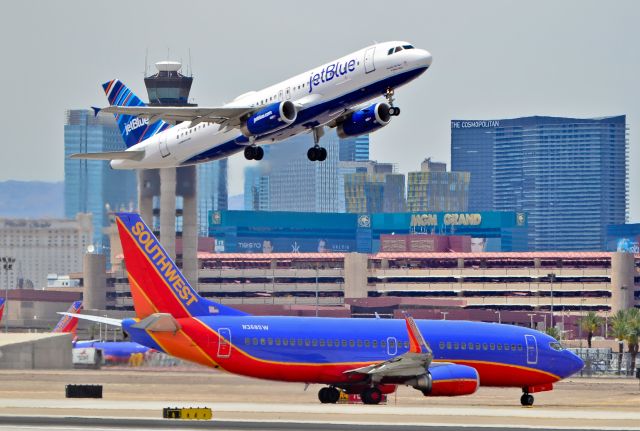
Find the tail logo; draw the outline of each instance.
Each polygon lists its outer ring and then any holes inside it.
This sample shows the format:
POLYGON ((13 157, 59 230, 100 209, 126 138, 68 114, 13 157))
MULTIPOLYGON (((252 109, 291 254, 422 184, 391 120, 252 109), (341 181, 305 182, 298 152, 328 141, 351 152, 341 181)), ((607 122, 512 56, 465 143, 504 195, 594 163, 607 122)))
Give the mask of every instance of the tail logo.
POLYGON ((183 279, 179 271, 171 259, 167 256, 162 248, 148 230, 142 221, 138 221, 131 229, 131 232, 143 251, 156 268, 165 281, 175 292, 184 304, 187 306, 198 302, 198 298, 194 295, 185 279, 183 279))
POLYGON ((134 117, 132 120, 125 124, 125 127, 126 135, 128 135, 133 131, 141 127, 146 126, 149 124, 149 119, 145 118, 134 117))

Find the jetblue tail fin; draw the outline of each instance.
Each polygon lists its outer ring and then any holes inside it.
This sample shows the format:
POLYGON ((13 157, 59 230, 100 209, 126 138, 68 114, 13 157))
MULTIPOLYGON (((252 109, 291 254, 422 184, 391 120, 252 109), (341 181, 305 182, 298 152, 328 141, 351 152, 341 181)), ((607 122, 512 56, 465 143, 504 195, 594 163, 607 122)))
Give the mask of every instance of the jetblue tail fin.
MULTIPOLYGON (((70 316, 64 315, 62 317, 52 332, 55 333, 71 333, 75 334, 77 329, 78 323, 78 318, 70 316)), ((71 305, 67 311, 67 313, 80 313, 82 306, 82 301, 74 301, 71 305)))
POLYGON ((175 264, 163 248, 153 233, 143 221, 139 215, 134 213, 117 213, 116 218, 130 284, 131 293, 137 317, 143 319, 155 313, 169 313, 175 318, 198 316, 223 315, 227 316, 240 315, 246 315, 246 313, 203 298, 193 289, 175 264))
MULTIPOLYGON (((118 114, 114 114, 126 146, 128 148, 170 127, 168 123, 160 120, 150 124, 148 119, 128 115, 118 114)), ((120 81, 115 79, 105 83, 102 85, 110 105, 123 106, 145 106, 146 104, 141 100, 126 86, 120 81)))

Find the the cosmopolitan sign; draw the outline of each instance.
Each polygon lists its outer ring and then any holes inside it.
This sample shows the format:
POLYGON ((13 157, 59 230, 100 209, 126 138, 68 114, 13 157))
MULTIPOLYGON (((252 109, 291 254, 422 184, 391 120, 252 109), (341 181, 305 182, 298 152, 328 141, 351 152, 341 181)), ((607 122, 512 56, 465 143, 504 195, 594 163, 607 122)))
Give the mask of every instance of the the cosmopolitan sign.
POLYGON ((482 216, 478 213, 446 213, 442 214, 434 213, 426 213, 424 214, 413 214, 411 217, 410 226, 414 227, 435 226, 439 225, 439 215, 442 215, 442 225, 453 225, 476 226, 482 224, 482 216))
POLYGON ((493 128, 500 127, 500 120, 462 120, 460 121, 451 121, 451 129, 468 128, 493 128))

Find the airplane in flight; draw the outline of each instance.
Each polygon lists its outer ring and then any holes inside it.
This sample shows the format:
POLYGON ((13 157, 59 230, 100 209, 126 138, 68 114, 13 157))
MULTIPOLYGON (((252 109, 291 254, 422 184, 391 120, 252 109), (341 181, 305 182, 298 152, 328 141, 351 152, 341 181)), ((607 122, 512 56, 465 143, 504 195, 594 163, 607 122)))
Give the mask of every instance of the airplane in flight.
POLYGON ((555 382, 570 376, 584 368, 582 360, 549 335, 527 328, 500 324, 464 321, 397 319, 370 319, 268 316, 254 316, 202 297, 192 288, 140 216, 134 213, 118 213, 116 219, 125 259, 136 317, 122 320, 104 317, 67 314, 122 327, 131 340, 179 358, 244 376, 281 381, 322 384, 318 397, 322 403, 337 403, 341 390, 351 394, 359 394, 365 404, 379 404, 383 394, 393 393, 398 385, 408 385, 428 396, 451 396, 472 394, 481 386, 516 387, 522 389, 521 404, 532 405, 534 400, 532 393, 551 390, 555 382))
MULTIPOLYGON (((105 341, 97 340, 77 341, 75 338, 72 342, 73 349, 95 348, 100 351, 102 356, 107 362, 120 363, 129 361, 131 355, 139 353, 144 354, 151 350, 150 348, 131 341, 105 341)), ((73 314, 80 314, 82 309, 82 301, 75 301, 65 313, 52 331, 54 333, 71 333, 76 334, 79 319, 73 314)))
MULTIPOLYGON (((247 160, 261 160, 265 154, 261 145, 273 144, 302 133, 312 133, 315 145, 307 151, 309 161, 325 161, 328 152, 319 143, 325 127, 336 128, 340 137, 356 136, 373 132, 389 124, 392 117, 400 114, 400 108, 394 105, 395 90, 420 76, 430 67, 433 58, 428 51, 416 48, 408 42, 394 41, 372 45, 263 89, 242 94, 229 103, 219 107, 184 107, 148 106, 120 81, 115 79, 102 84, 110 105, 101 110, 115 115, 127 149, 123 151, 73 154, 70 158, 102 160, 109 160, 113 169, 139 169, 184 166, 225 158, 241 151, 247 160), (382 95, 388 102, 373 102, 382 95)), ((93 108, 97 114, 101 109, 93 108)))

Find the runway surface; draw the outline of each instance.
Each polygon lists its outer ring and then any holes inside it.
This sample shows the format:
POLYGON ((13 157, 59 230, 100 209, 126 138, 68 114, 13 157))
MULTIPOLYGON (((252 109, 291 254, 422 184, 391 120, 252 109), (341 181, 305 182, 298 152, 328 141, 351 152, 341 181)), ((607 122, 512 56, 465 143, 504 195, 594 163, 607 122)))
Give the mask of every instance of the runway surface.
POLYGON ((375 406, 356 404, 322 405, 317 400, 317 384, 305 391, 303 385, 261 381, 220 373, 125 370, 76 371, 57 372, 0 371, 0 431, 12 429, 31 430, 94 429, 102 430, 149 429, 282 430, 419 430, 528 430, 551 429, 610 430, 640 430, 640 390, 636 381, 620 379, 577 379, 558 384, 554 391, 536 394, 536 404, 531 409, 519 406, 519 389, 482 388, 472 396, 448 398, 429 398, 410 388, 402 388, 390 397, 387 404, 375 406), (164 407, 206 407, 212 408, 214 421, 208 422, 167 420, 160 418, 164 407), (104 399, 64 399, 64 385, 69 383, 102 384, 104 388, 104 399))

